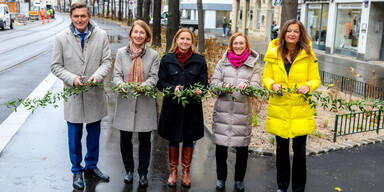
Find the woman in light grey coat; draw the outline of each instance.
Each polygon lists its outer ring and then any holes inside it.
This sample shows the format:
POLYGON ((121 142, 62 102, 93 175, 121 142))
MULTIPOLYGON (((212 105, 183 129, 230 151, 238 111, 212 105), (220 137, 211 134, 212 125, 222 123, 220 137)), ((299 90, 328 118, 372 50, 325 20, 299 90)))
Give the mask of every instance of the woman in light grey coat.
POLYGON ((113 76, 113 81, 115 85, 120 86, 122 90, 128 94, 128 99, 123 98, 121 94, 117 95, 116 109, 114 119, 114 127, 120 130, 120 144, 123 161, 127 173, 124 179, 124 183, 132 183, 134 164, 132 151, 132 144, 131 140, 133 132, 138 132, 139 140, 139 160, 138 173, 140 177, 139 184, 142 187, 146 187, 148 183, 147 178, 148 169, 150 157, 151 143, 151 132, 157 128, 157 120, 156 99, 142 95, 134 99, 122 86, 127 83, 136 82, 143 86, 149 86, 155 89, 158 79, 158 72, 159 66, 158 53, 145 45, 151 40, 151 33, 147 24, 141 20, 137 20, 133 25, 129 33, 130 40, 128 46, 118 49, 113 76))
MULTIPOLYGON (((248 154, 248 146, 250 142, 251 132, 251 119, 252 121, 251 105, 249 101, 249 96, 243 95, 238 92, 219 94, 214 107, 213 118, 212 135, 213 141, 216 145, 216 154, 217 174, 218 180, 215 188, 220 191, 224 191, 227 174, 227 166, 226 162, 227 156, 227 147, 236 147, 235 183, 235 189, 238 191, 244 191, 244 185, 243 181, 246 169, 248 154), (232 96, 236 98, 233 101, 232 96)), ((257 79, 258 79, 258 72, 262 70, 257 63, 259 54, 251 49, 247 37, 241 33, 235 33, 231 38, 227 51, 217 65, 212 79, 211 86, 218 87, 230 87, 235 86, 244 89, 249 86, 258 87, 257 79)))

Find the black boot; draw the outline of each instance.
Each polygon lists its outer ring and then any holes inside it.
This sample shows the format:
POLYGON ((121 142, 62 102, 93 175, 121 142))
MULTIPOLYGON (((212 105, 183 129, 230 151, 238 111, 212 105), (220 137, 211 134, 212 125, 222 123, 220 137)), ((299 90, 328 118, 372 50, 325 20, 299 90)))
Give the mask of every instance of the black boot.
POLYGON ((84 184, 83 177, 81 173, 77 174, 74 174, 73 177, 73 188, 77 189, 78 190, 83 190, 84 188, 84 184))
POLYGON ((133 181, 133 172, 132 171, 128 171, 125 176, 124 179, 124 183, 129 184, 131 184, 133 181))
POLYGON ((217 180, 216 186, 216 190, 220 191, 224 191, 225 187, 225 181, 223 180, 217 180))
POLYGON ((244 182, 242 181, 235 181, 235 191, 238 192, 244 192, 245 188, 244 186, 244 182))
POLYGON ((146 175, 141 175, 143 176, 140 176, 139 182, 139 186, 143 188, 147 187, 148 185, 148 180, 146 175))

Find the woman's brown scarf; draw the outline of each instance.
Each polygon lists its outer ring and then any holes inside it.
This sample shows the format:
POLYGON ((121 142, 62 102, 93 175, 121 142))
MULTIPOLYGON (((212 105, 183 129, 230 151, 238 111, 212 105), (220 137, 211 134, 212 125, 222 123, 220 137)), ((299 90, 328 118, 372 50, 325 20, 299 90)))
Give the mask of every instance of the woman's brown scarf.
POLYGON ((144 82, 144 73, 142 60, 141 56, 144 54, 143 50, 145 49, 141 48, 138 48, 134 45, 132 41, 130 41, 128 49, 132 59, 132 63, 129 74, 128 75, 128 82, 144 82))

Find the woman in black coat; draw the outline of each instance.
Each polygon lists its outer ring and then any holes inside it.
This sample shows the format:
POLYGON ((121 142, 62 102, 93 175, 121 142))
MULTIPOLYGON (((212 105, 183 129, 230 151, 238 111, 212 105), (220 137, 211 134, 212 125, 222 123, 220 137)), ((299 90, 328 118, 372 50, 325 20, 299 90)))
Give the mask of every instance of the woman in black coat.
MULTIPOLYGON (((169 141, 169 154, 170 174, 168 180, 168 185, 172 187, 176 186, 177 176, 177 169, 179 157, 179 143, 183 141, 182 156, 182 185, 189 188, 191 184, 189 173, 193 151, 193 142, 204 136, 204 126, 203 113, 201 101, 191 98, 187 99, 188 103, 184 106, 171 96, 163 98, 163 102, 158 131, 159 135, 169 141)), ((188 29, 182 28, 174 36, 170 52, 162 57, 158 76, 159 80, 157 86, 160 91, 168 88, 176 93, 184 88, 185 89, 197 83, 207 86, 208 82, 207 66, 204 57, 198 54, 193 51, 194 37, 193 33, 188 29)), ((201 90, 196 89, 195 92, 201 94, 201 90)))

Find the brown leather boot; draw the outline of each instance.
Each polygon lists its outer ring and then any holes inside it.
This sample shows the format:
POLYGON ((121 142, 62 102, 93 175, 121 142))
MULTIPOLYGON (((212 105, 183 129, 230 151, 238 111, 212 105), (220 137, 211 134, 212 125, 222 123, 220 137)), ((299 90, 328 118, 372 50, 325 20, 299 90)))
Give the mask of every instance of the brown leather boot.
POLYGON ((183 147, 182 150, 182 183, 183 187, 189 188, 191 185, 191 181, 189 173, 190 173, 190 169, 193 152, 193 147, 183 147))
POLYGON ((179 159, 179 147, 169 147, 169 158, 170 174, 168 180, 168 186, 173 187, 177 186, 176 185, 177 179, 177 174, 178 170, 177 170, 179 159))

